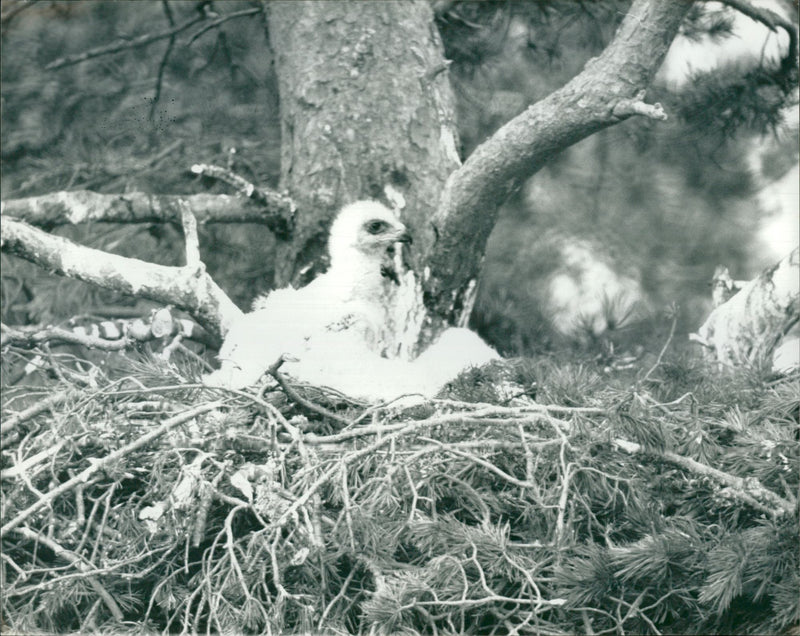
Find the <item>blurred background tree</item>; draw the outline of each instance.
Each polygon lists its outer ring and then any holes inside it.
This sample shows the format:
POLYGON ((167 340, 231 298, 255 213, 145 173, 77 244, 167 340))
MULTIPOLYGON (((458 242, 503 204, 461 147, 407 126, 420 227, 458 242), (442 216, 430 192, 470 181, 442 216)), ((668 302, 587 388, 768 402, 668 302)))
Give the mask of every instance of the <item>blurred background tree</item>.
MULTIPOLYGON (((694 330, 710 306, 708 282, 717 264, 729 265, 736 278, 750 278, 796 245, 798 143, 796 66, 784 64, 789 38, 716 3, 698 4, 677 39, 648 99, 662 102, 672 118, 664 124, 636 117, 599 133, 563 152, 506 203, 489 244, 472 325, 506 354, 531 354, 575 343, 633 347, 667 326, 659 310, 674 301, 683 308, 679 330, 694 330)), ((225 165, 259 185, 276 186, 280 175, 280 130, 277 80, 267 61, 272 56, 263 20, 246 12, 258 3, 225 2, 224 14, 244 13, 192 38, 163 39, 145 48, 127 49, 60 69, 46 70, 55 59, 179 24, 198 12, 215 12, 212 3, 6 2, 2 13, 2 190, 4 200, 75 188, 117 193, 132 190, 160 193, 223 192, 225 187, 204 181, 187 170, 195 162, 225 165)), ((463 157, 504 123, 566 82, 606 46, 627 9, 628 2, 438 2, 433 3, 456 94, 463 157)), ((144 303, 56 277, 3 255, 3 321, 15 324, 51 322, 96 308, 139 311, 144 303)), ((265 227, 201 227, 202 252, 212 275, 241 307, 274 284, 276 241, 265 227)), ((180 228, 167 223, 147 226, 60 227, 57 231, 92 246, 164 264, 177 264, 183 256, 180 228)), ((771 8, 797 22, 794 4, 775 2, 771 8)))

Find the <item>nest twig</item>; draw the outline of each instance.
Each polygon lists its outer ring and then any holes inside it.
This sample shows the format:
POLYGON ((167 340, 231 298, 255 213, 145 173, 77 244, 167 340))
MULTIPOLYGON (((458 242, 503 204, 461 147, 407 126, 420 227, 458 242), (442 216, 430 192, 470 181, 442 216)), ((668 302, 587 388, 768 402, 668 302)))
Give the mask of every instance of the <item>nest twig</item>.
POLYGON ((508 406, 443 397, 412 407, 351 405, 322 407, 306 394, 301 400, 286 378, 272 392, 212 390, 182 375, 178 350, 174 359, 150 361, 135 376, 111 378, 95 373, 93 383, 64 388, 36 407, 7 406, 3 473, 3 616, 16 631, 112 630, 133 619, 158 631, 348 631, 362 634, 374 629, 465 632, 486 624, 485 633, 583 631, 665 631, 660 618, 680 605, 662 576, 631 580, 640 553, 657 562, 659 552, 694 536, 695 548, 674 548, 686 578, 669 585, 696 586, 689 613, 710 615, 698 600, 705 571, 698 555, 717 544, 720 515, 731 520, 766 514, 781 529, 790 520, 797 475, 775 473, 783 458, 800 455, 788 429, 779 453, 751 467, 745 481, 736 474, 742 457, 754 455, 745 442, 754 431, 697 419, 695 400, 659 400, 650 394, 579 401, 577 406, 536 403, 523 398, 508 406), (727 451, 712 445, 706 458, 680 441, 741 429, 742 444, 727 451), (668 507, 691 512, 694 526, 676 528, 673 516, 652 512, 668 507), (596 567, 619 571, 603 590, 596 567), (615 579, 628 576, 626 589, 616 589, 615 579), (670 441, 653 441, 667 429, 670 441))

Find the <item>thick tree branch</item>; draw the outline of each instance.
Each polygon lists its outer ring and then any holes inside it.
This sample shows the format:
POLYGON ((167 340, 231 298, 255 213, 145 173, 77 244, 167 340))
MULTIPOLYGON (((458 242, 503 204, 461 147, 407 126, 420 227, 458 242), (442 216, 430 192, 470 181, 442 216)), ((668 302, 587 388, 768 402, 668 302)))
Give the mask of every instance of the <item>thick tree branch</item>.
POLYGON ((78 344, 91 349, 98 349, 108 351, 117 351, 122 350, 131 345, 132 341, 126 337, 122 337, 115 339, 107 339, 58 327, 52 327, 32 330, 28 329, 20 329, 3 325, 2 337, 0 335, 0 347, 15 345, 27 348, 32 348, 43 343, 65 343, 78 344))
POLYGON ((492 137, 476 149, 461 168, 452 173, 445 187, 434 223, 438 239, 430 262, 431 275, 425 283, 425 301, 430 313, 457 321, 468 307, 470 283, 477 277, 479 262, 473 254, 483 253, 489 235, 496 222, 498 205, 527 178, 534 174, 559 152, 580 140, 633 114, 663 119, 663 113, 657 105, 649 106, 642 102, 643 92, 660 65, 684 17, 692 3, 657 0, 635 0, 612 41, 600 56, 589 61, 583 71, 562 88, 534 105, 499 129, 492 137), (459 290, 454 294, 441 294, 441 290, 459 290))
POLYGON ((215 336, 224 335, 230 326, 242 313, 202 268, 197 266, 173 267, 158 265, 82 246, 62 237, 55 236, 34 228, 19 220, 3 217, 0 224, 0 246, 2 250, 18 256, 56 273, 135 296, 148 298, 183 309, 215 336))
POLYGON ((274 211, 274 219, 268 227, 280 238, 287 238, 291 235, 294 224, 294 215, 296 211, 296 205, 292 199, 286 195, 265 188, 259 187, 240 176, 225 168, 208 164, 195 164, 190 168, 193 173, 220 180, 237 189, 242 196, 253 201, 262 209, 274 211))
POLYGON ((198 270, 204 269, 204 265, 201 260, 199 242, 199 238, 196 219, 189 209, 183 203, 181 214, 181 219, 185 243, 186 266, 198 270))
POLYGON ((185 196, 158 195, 136 192, 121 194, 102 194, 86 190, 56 192, 34 197, 3 201, 0 205, 0 214, 15 217, 34 225, 49 228, 61 225, 92 222, 137 223, 181 222, 183 205, 188 207, 200 223, 259 223, 265 225, 280 237, 285 237, 292 223, 294 205, 289 198, 274 192, 257 200, 250 200, 227 195, 198 194, 185 196))
POLYGON ((177 336, 211 346, 215 345, 214 338, 192 321, 174 316, 168 308, 162 308, 153 312, 149 320, 142 319, 106 321, 84 325, 72 325, 64 327, 44 326, 33 326, 17 327, 0 324, 0 347, 11 345, 27 348, 35 347, 44 343, 57 342, 77 344, 89 348, 112 351, 122 350, 135 344, 169 337, 173 338, 177 336))

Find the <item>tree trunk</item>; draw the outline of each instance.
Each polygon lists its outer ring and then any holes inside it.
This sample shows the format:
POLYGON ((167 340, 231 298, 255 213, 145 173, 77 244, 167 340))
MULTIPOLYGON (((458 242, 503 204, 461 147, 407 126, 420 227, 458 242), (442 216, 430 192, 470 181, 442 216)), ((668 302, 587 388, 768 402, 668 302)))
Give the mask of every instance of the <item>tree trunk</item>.
POLYGON ((383 343, 388 354, 412 355, 425 314, 420 281, 435 239, 430 222, 448 176, 460 165, 453 99, 441 42, 428 1, 405 0, 394 2, 277 2, 269 5, 269 32, 279 81, 282 127, 281 186, 297 204, 294 240, 279 247, 276 266, 276 285, 305 283, 327 266, 324 252, 327 229, 334 213, 344 204, 369 197, 403 205, 400 216, 411 230, 415 241, 410 253, 411 270, 401 276, 399 285, 387 285, 390 327, 396 341, 383 343))

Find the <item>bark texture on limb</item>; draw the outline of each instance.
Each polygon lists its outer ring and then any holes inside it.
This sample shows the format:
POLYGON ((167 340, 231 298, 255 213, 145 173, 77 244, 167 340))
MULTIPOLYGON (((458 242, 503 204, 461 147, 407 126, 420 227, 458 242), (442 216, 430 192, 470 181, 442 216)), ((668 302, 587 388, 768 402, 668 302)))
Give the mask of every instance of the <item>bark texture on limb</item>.
POLYGON ((449 177, 434 223, 439 238, 430 262, 431 276, 425 282, 425 304, 431 316, 457 323, 471 307, 472 295, 488 237, 495 224, 500 203, 527 178, 534 174, 558 153, 585 137, 635 114, 663 120, 664 114, 658 105, 643 104, 644 91, 656 72, 692 3, 657 0, 635 0, 612 41, 600 56, 589 61, 583 71, 562 88, 535 104, 500 128, 492 137, 477 148, 464 164, 449 177))
POLYGON ((796 248, 791 254, 750 282, 728 300, 714 309, 705 322, 691 338, 710 348, 720 364, 734 366, 759 362, 769 358, 783 336, 800 321, 800 249, 796 248))
POLYGON ((109 289, 174 305, 186 311, 214 336, 221 336, 242 313, 204 270, 202 266, 173 267, 158 265, 132 258, 124 257, 80 245, 62 237, 52 235, 32 227, 21 221, 4 217, 0 226, 0 245, 3 251, 19 256, 57 274, 64 275, 109 289))
POLYGON ((102 194, 86 190, 56 192, 34 197, 2 201, 0 214, 21 219, 33 225, 48 228, 62 225, 95 222, 126 223, 157 223, 181 220, 182 205, 188 206, 199 223, 257 223, 264 224, 277 234, 285 233, 291 227, 293 208, 292 200, 273 192, 271 197, 256 202, 240 197, 225 195, 199 194, 182 196, 166 195, 155 195, 139 192, 120 194, 102 194))
MULTIPOLYGON (((688 471, 711 479, 731 489, 729 494, 734 497, 742 499, 774 517, 793 514, 795 510, 795 504, 781 497, 764 486, 755 477, 742 478, 723 471, 693 459, 668 450, 649 453, 675 464, 688 471)), ((614 440, 614 445, 628 453, 635 454, 648 454, 647 450, 637 443, 618 438, 614 440)))

